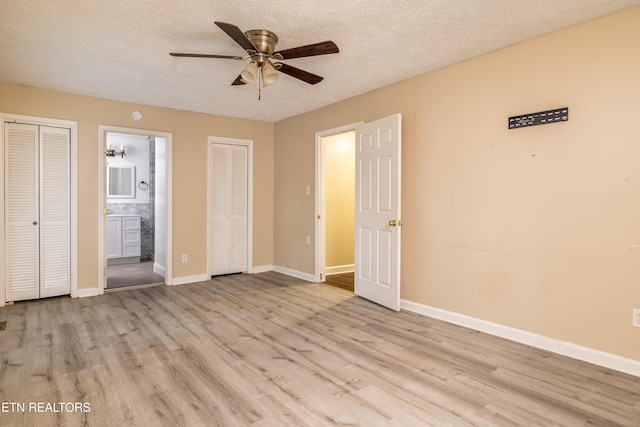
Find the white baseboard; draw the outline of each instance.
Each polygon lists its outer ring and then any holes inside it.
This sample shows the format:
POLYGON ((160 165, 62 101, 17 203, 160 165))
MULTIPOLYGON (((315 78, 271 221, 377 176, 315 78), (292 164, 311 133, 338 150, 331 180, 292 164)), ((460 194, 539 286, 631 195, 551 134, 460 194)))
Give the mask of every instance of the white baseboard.
POLYGON ((335 274, 350 273, 355 271, 355 266, 354 264, 350 264, 348 265, 343 265, 328 267, 325 268, 325 274, 326 276, 335 274))
POLYGON ((479 331, 565 356, 636 376, 640 377, 640 361, 627 358, 567 342, 543 336, 529 332, 452 312, 405 300, 401 300, 400 308, 413 312, 479 331))
POLYGON ((257 266, 252 268, 251 273, 252 274, 264 273, 265 272, 272 271, 274 270, 274 266, 272 265, 266 265, 264 266, 257 266))
POLYGON ((172 278, 171 285, 181 285, 186 284, 206 281, 210 279, 210 278, 211 277, 206 274, 202 274, 198 275, 187 276, 179 277, 172 278))
POLYGON ((165 268, 163 265, 156 263, 153 264, 153 269, 154 273, 161 275, 163 277, 165 277, 165 268))
POLYGON ((273 271, 275 271, 287 275, 294 277, 310 282, 315 282, 315 275, 302 272, 288 268, 279 266, 273 266, 273 271))
POLYGON ((95 288, 88 288, 78 289, 77 292, 77 297, 81 298, 88 297, 97 296, 99 295, 99 291, 97 287, 95 288))

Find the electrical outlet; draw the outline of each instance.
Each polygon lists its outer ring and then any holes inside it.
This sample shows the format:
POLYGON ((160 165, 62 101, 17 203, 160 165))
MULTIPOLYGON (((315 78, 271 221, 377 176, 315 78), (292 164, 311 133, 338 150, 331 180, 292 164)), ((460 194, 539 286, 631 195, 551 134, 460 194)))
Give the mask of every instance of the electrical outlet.
POLYGON ((188 263, 188 254, 182 254, 182 263, 188 263))
POLYGON ((632 326, 640 328, 640 309, 633 309, 633 315, 632 322, 632 326))

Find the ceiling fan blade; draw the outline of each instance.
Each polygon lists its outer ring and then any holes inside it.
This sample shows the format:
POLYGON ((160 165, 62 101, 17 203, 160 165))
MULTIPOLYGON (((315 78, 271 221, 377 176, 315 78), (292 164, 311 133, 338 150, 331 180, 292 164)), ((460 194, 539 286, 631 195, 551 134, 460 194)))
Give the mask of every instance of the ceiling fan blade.
POLYGON ((316 84, 323 80, 323 77, 316 75, 292 66, 282 63, 275 63, 276 69, 279 71, 303 81, 310 84, 316 84))
POLYGON ((332 40, 293 48, 280 51, 274 53, 274 57, 279 54, 283 59, 289 59, 321 55, 337 53, 340 51, 337 46, 332 40))
POLYGON ((236 26, 232 24, 216 21, 214 21, 216 25, 226 33, 230 37, 244 49, 248 51, 257 51, 256 47, 253 44, 246 36, 242 30, 236 26))
POLYGON ((230 84, 233 85, 242 85, 246 84, 242 79, 240 75, 238 75, 238 77, 230 84))
POLYGON ((170 52, 171 57, 172 56, 179 57, 194 57, 211 58, 232 59, 237 60, 241 60, 245 58, 238 56, 221 55, 209 54, 186 53, 184 53, 170 52))

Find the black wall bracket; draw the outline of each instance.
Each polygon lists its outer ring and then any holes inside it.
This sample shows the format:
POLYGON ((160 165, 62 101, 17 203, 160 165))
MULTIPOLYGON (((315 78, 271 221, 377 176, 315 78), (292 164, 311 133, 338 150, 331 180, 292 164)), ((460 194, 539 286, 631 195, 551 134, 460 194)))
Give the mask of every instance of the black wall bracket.
POLYGON ((559 122, 568 121, 568 107, 521 115, 509 117, 508 124, 508 129, 512 129, 559 122))

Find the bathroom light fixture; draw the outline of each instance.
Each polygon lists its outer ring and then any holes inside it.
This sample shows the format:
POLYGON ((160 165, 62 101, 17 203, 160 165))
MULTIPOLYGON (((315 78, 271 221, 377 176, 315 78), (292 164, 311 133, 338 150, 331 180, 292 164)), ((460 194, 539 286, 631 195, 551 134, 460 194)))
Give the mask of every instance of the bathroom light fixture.
POLYGON ((125 154, 125 146, 126 145, 122 144, 119 150, 114 149, 110 144, 106 146, 105 152, 108 158, 109 157, 115 157, 115 155, 119 155, 123 158, 125 154))

